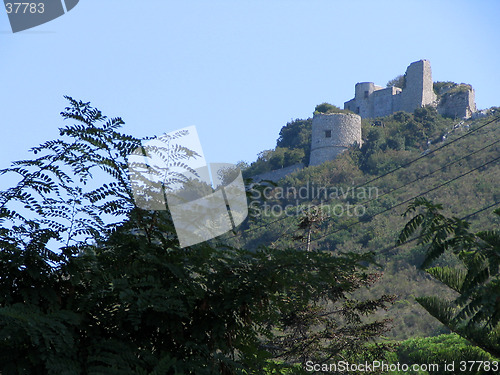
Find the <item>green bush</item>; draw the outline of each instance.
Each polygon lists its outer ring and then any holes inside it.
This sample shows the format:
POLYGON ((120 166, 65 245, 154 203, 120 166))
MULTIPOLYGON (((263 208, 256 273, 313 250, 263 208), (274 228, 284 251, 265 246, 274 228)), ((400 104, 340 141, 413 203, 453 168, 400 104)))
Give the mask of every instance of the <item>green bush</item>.
POLYGON ((399 75, 394 78, 388 81, 386 85, 386 87, 397 87, 403 89, 406 87, 406 75, 399 75))
MULTIPOLYGON (((456 334, 451 334, 443 334, 435 337, 417 338, 409 339, 402 342, 398 347, 396 353, 398 362, 406 364, 439 364, 440 371, 430 372, 432 374, 459 374, 464 373, 458 369, 461 361, 499 361, 488 353, 477 347, 471 345, 468 341, 456 334), (444 364, 455 362, 455 372, 444 371, 444 364)), ((485 371, 467 371, 466 374, 483 374, 485 371)))
POLYGON ((314 114, 324 114, 343 113, 352 113, 351 111, 342 109, 334 105, 325 102, 316 106, 315 109, 314 114))

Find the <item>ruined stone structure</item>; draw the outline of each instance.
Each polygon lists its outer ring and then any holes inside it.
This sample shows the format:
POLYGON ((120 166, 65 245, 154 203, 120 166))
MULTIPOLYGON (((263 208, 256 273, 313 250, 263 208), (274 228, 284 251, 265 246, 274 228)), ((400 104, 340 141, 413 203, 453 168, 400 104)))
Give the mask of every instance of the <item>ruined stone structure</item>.
POLYGON ((344 151, 350 146, 356 143, 360 146, 362 142, 361 135, 361 118, 359 115, 347 113, 334 113, 330 114, 315 114, 312 123, 312 133, 310 161, 308 165, 312 166, 319 165, 326 161, 335 159, 338 155, 344 151))
POLYGON ((439 92, 440 98, 437 106, 437 110, 441 115, 456 118, 470 118, 477 110, 475 102, 475 92, 471 85, 461 84, 451 88, 445 88, 439 92))
POLYGON ((363 118, 370 118, 386 116, 398 111, 412 112, 416 109, 429 104, 433 104, 436 100, 436 96, 433 90, 433 84, 430 63, 428 60, 419 60, 409 65, 405 74, 405 82, 404 89, 393 87, 384 88, 371 82, 367 82, 357 83, 355 87, 355 97, 349 101, 345 102, 344 109, 348 109, 358 114, 363 118))
POLYGON ((305 167, 303 163, 299 163, 290 166, 264 173, 253 176, 252 178, 254 182, 259 182, 263 180, 268 180, 276 182, 290 174, 296 171, 301 170, 305 167))

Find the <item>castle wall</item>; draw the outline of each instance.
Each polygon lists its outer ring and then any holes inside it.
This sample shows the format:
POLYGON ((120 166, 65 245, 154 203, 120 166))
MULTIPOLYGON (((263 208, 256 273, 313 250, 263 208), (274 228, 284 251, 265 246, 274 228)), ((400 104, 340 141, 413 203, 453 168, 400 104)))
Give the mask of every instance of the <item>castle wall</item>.
POLYGON ((357 112, 356 107, 357 107, 356 100, 355 98, 352 99, 344 103, 344 109, 346 109, 351 111, 355 113, 357 112))
POLYGON ((476 112, 475 97, 475 92, 471 87, 469 90, 443 94, 437 108, 438 112, 442 115, 451 117, 456 118, 467 118, 471 117, 474 112, 476 112))
POLYGON ((363 82, 361 83, 357 83, 355 87, 355 98, 356 108, 354 112, 358 114, 363 117, 369 115, 373 110, 373 101, 371 96, 375 89, 375 85, 371 82, 363 82))
POLYGON ((401 89, 394 87, 391 87, 383 89, 374 92, 372 96, 373 104, 373 110, 370 117, 380 117, 389 115, 394 112, 394 97, 398 91, 398 89, 400 93, 401 89))
POLYGON ((361 117, 355 114, 337 113, 331 114, 320 114, 314 115, 312 123, 312 137, 310 161, 309 166, 319 165, 326 161, 334 159, 351 145, 357 142, 360 146, 362 142, 361 135, 361 117))
POLYGON ((357 83, 355 87, 355 97, 349 101, 344 103, 344 108, 352 111, 358 114, 363 118, 371 118, 389 115, 395 112, 400 111, 413 112, 415 109, 435 102, 436 98, 433 88, 432 74, 429 60, 421 60, 412 63, 408 67, 405 74, 405 87, 403 90, 395 87, 385 88, 375 85, 371 82, 367 82, 357 83))
POLYGON ((433 103, 436 99, 436 95, 434 94, 431 68, 429 60, 420 60, 410 64, 407 69, 405 75, 405 80, 406 84, 401 94, 402 95, 401 106, 398 110, 401 110, 412 113, 416 108, 419 108, 425 105, 433 103))
POLYGON ((400 88, 393 97, 392 99, 393 103, 393 113, 399 111, 401 111, 403 106, 403 98, 402 91, 400 88))
POLYGON ((264 180, 268 180, 276 182, 290 174, 296 171, 300 170, 304 168, 304 163, 298 163, 287 167, 260 174, 252 177, 255 183, 264 180))
POLYGON ((363 99, 365 96, 365 91, 366 93, 366 98, 368 98, 375 90, 375 86, 373 82, 360 82, 355 85, 355 98, 359 100, 359 99, 363 99))

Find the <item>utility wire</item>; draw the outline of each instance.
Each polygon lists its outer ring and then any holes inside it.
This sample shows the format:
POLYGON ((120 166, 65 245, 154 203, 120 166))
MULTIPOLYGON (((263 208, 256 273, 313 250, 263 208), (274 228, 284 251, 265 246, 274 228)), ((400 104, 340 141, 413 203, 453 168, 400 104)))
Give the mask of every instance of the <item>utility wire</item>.
MULTIPOLYGON (((377 213, 367 216, 366 220, 370 219, 370 220, 379 215, 386 212, 398 207, 426 194, 430 192, 434 191, 455 181, 485 166, 498 160, 500 160, 500 156, 496 158, 485 163, 466 172, 435 187, 430 189, 404 201, 390 207, 377 213)), ((314 242, 333 234, 337 233, 341 231, 363 222, 361 221, 357 221, 346 226, 327 233, 317 238, 311 240, 311 242, 314 242)))
MULTIPOLYGON (((406 241, 402 243, 388 247, 375 254, 377 255, 383 254, 385 253, 412 242, 413 242, 423 237, 423 234, 420 235, 412 239, 406 241)), ((475 215, 491 208, 500 204, 500 200, 483 208, 465 216, 459 219, 461 220, 465 220, 475 215)))
POLYGON ((459 137, 458 137, 447 143, 438 147, 435 149, 409 162, 395 168, 394 169, 368 181, 359 186, 360 187, 364 186, 386 176, 393 173, 414 163, 448 146, 481 129, 490 124, 499 120, 500 116, 498 116, 480 126, 459 137))
POLYGON ((478 150, 472 152, 460 158, 450 162, 437 169, 422 176, 420 176, 411 181, 389 191, 381 195, 371 199, 367 201, 361 203, 366 204, 385 196, 390 194, 400 189, 430 176, 435 173, 444 169, 473 155, 478 153, 498 143, 500 143, 500 139, 494 142, 493 142, 486 146, 485 146, 478 150))
MULTIPOLYGON (((375 200, 379 199, 396 191, 402 188, 428 177, 437 172, 442 170, 447 167, 467 158, 484 150, 500 142, 500 139, 485 146, 478 150, 472 152, 460 158, 450 162, 437 169, 422 176, 420 176, 413 180, 389 191, 379 196, 372 198, 367 201, 362 202, 363 204, 367 204, 375 200)), ((273 245, 280 238, 283 236, 296 231, 296 230, 290 231, 292 230, 288 229, 281 233, 275 241, 273 241, 273 245)), ((371 217, 371 218, 392 209, 398 206, 394 206, 371 217)), ((356 224, 362 223, 359 221, 354 223, 347 227, 341 229, 345 229, 356 224)), ((337 233, 338 231, 331 233, 337 233)), ((405 201, 403 204, 407 202, 405 201)))

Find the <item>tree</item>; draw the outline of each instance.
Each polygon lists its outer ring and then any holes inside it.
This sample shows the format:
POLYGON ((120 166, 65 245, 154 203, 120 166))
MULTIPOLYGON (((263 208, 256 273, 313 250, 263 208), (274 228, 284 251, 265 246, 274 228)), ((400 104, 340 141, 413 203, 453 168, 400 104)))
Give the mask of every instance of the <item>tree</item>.
POLYGON ((493 368, 492 362, 496 361, 496 358, 477 347, 471 345, 468 341, 456 334, 451 334, 442 334, 438 336, 428 337, 419 337, 408 339, 398 345, 397 354, 397 362, 408 364, 435 364, 439 366, 437 371, 428 372, 437 375, 448 375, 455 372, 451 372, 444 365, 455 362, 455 371, 472 375, 478 375, 490 372, 493 368))
POLYGON ((305 164, 308 164, 310 156, 312 123, 312 117, 304 120, 298 119, 287 123, 280 131, 276 146, 282 148, 287 148, 290 150, 295 150, 298 152, 303 151, 303 157, 299 161, 305 164))
POLYGON ((277 147, 293 149, 301 148, 305 150, 308 146, 310 149, 312 122, 312 117, 304 120, 298 119, 289 122, 281 128, 277 142, 277 147))
POLYGON ((277 147, 273 150, 266 150, 260 153, 257 160, 251 164, 251 166, 244 170, 244 176, 249 178, 259 174, 287 167, 304 161, 305 156, 303 150, 299 148, 295 149, 291 149, 282 147, 277 147))
MULTIPOLYGON (((406 242, 420 227, 419 243, 428 245, 426 256, 421 268, 457 293, 459 297, 449 300, 430 296, 416 299, 428 312, 453 331, 495 356, 500 358, 500 275, 499 271, 500 259, 500 232, 496 230, 485 230, 473 233, 469 229, 469 222, 460 219, 444 217, 440 212, 442 205, 433 203, 423 198, 418 198, 408 208, 404 215, 416 212, 419 208, 423 208, 423 212, 417 214, 406 224, 399 237, 398 243, 406 242), (442 256, 446 251, 456 255, 463 265, 462 269, 446 267, 430 267, 433 261, 442 256)), ((494 213, 500 217, 500 209, 496 209, 494 213)))
POLYGON ((141 140, 118 132, 123 122, 120 118, 109 119, 87 103, 68 98, 70 104, 61 116, 76 123, 61 129, 61 138, 32 149, 39 158, 17 162, 0 173, 15 173, 22 177, 16 186, 0 193, 0 371, 4 374, 263 374, 270 371, 274 374, 302 362, 306 356, 314 361, 366 353, 365 344, 388 329, 388 320, 365 322, 364 317, 392 303, 391 295, 363 302, 353 298, 350 293, 374 282, 378 276, 367 274, 363 266, 372 261, 372 255, 341 254, 335 257, 331 252, 263 249, 249 251, 228 246, 214 240, 183 249, 179 247, 169 210, 149 211, 136 206, 128 177, 128 155, 141 146, 141 140))
POLYGON ((315 109, 314 114, 318 114, 322 113, 326 114, 337 113, 352 113, 352 112, 348 110, 344 110, 334 105, 325 102, 316 106, 315 109))
POLYGON ((406 84, 406 75, 399 75, 394 78, 388 81, 386 85, 386 87, 397 87, 403 89, 405 88, 406 84))
POLYGON ((268 160, 270 164, 272 170, 283 168, 292 165, 299 163, 303 160, 304 156, 304 151, 300 149, 290 149, 277 147, 272 153, 268 160))

